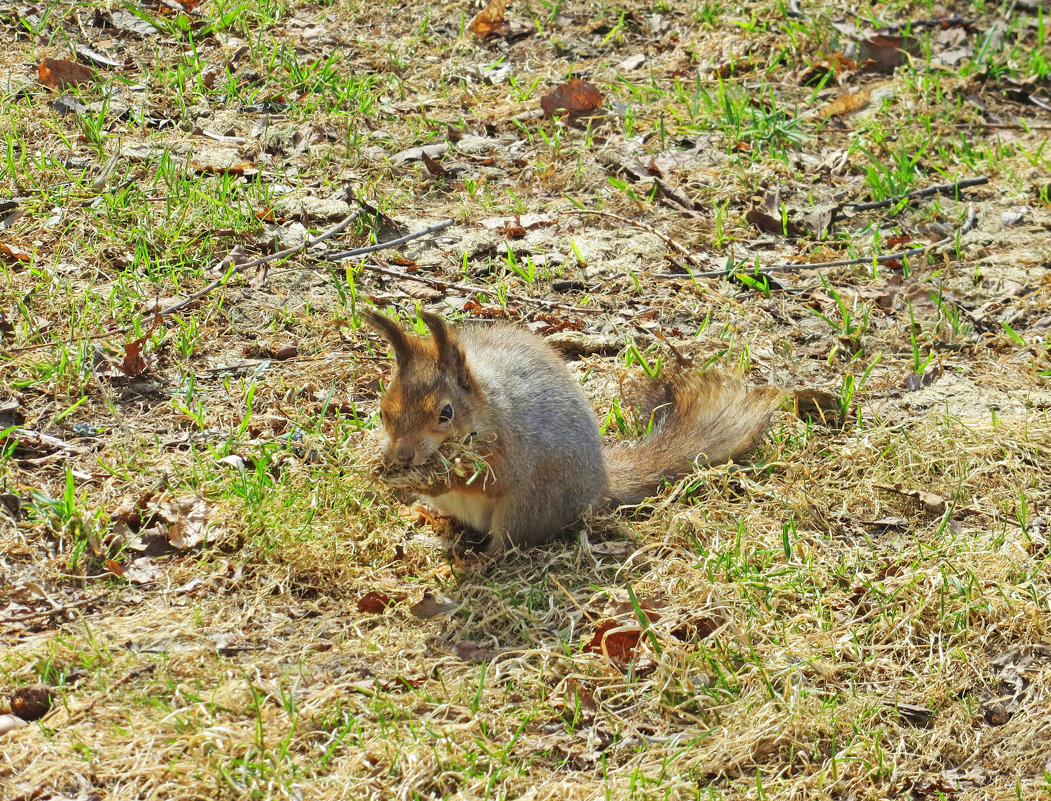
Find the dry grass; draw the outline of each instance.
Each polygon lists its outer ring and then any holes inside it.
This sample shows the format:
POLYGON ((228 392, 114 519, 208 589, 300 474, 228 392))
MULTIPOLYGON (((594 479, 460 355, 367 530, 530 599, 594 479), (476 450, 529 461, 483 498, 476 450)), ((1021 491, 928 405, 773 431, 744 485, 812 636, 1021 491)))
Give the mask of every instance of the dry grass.
POLYGON ((470 485, 478 481, 482 487, 491 479, 491 469, 485 459, 491 454, 484 444, 472 436, 463 439, 448 439, 421 465, 401 465, 391 462, 385 455, 386 439, 378 428, 366 435, 356 449, 360 455, 358 466, 382 484, 396 490, 413 491, 424 494, 438 494, 449 489, 456 477, 470 485))
MULTIPOLYGON (((475 8, 261 2, 238 12, 210 0, 187 14, 193 45, 177 14, 146 8, 165 30, 149 35, 115 31, 94 3, 0 12, 0 31, 15 43, 0 54, 3 190, 19 207, 0 212, 0 419, 0 469, 0 699, 40 681, 59 699, 43 719, 0 735, 0 794, 5 799, 884 799, 1037 799, 1051 794, 1051 602, 1047 513, 1051 475, 1049 168, 1041 125, 1047 78, 1044 24, 1020 7, 878 3, 857 10, 804 2, 798 19, 783 5, 525 3, 508 11, 532 35, 480 44, 459 34, 475 8), (454 318, 511 318, 570 344, 570 365, 613 435, 633 428, 619 401, 632 377, 677 353, 811 392, 827 426, 782 410, 751 464, 700 469, 645 507, 587 519, 548 547, 483 568, 453 557, 425 519, 409 519, 389 490, 363 475, 376 453, 375 402, 389 363, 360 326, 359 307, 395 305, 409 320, 418 301, 454 318), (688 246, 700 267, 842 258, 942 237, 971 202, 979 228, 942 253, 903 264, 785 275, 769 290, 735 281, 660 278, 685 262, 661 237, 605 218, 557 214, 575 203, 639 221, 688 246), (375 207, 348 236, 222 289, 155 325, 151 303, 185 297, 220 275, 219 262, 238 246, 254 257, 332 223, 321 207, 289 210, 283 195, 337 201, 349 187, 375 207), (868 201, 980 172, 991 182, 963 196, 845 215, 828 238, 757 231, 746 215, 777 189, 786 220, 826 202, 868 201), (931 19, 947 10, 968 17, 969 25, 918 25, 924 45, 891 75, 828 66, 857 36, 844 29, 931 19), (71 95, 93 106, 61 116, 29 66, 79 42, 127 65, 71 95), (527 115, 571 71, 598 84, 613 114, 591 130, 527 115), (319 266, 316 256, 446 218, 457 223, 439 236, 347 269, 319 266), (819 109, 858 87, 877 98, 857 115, 822 120, 819 109), (395 155, 422 144, 448 144, 440 170, 395 155), (656 158, 670 197, 636 175, 630 158, 656 158)), ((383 476, 398 487, 441 479, 441 474, 383 476)), ((447 468, 474 462, 476 454, 447 452, 447 468)))

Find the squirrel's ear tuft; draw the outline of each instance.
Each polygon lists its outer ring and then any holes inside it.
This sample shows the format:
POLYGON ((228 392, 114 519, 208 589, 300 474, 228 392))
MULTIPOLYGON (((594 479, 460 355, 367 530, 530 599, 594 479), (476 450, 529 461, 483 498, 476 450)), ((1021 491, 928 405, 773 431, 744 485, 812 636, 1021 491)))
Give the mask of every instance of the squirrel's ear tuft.
POLYGON ((373 310, 367 309, 362 311, 361 315, 366 324, 386 339, 393 349, 398 365, 404 365, 411 360, 412 351, 405 333, 395 322, 373 310))
POLYGON ((455 336, 443 319, 437 315, 429 312, 420 311, 420 316, 434 338, 439 362, 464 390, 469 391, 473 388, 473 378, 467 365, 465 356, 455 336))

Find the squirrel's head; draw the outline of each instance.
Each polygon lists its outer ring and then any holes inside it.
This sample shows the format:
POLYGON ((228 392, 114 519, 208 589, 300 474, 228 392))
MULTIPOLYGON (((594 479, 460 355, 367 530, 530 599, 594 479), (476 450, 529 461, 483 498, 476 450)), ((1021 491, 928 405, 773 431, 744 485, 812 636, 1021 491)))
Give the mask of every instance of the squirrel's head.
POLYGON ((475 413, 481 404, 481 392, 469 369, 462 349, 454 334, 439 316, 424 311, 420 315, 433 336, 424 338, 408 334, 393 321, 369 309, 362 314, 366 322, 390 343, 396 359, 396 370, 380 402, 381 421, 388 438, 386 456, 393 463, 421 465, 448 439, 463 437, 475 432, 475 413))

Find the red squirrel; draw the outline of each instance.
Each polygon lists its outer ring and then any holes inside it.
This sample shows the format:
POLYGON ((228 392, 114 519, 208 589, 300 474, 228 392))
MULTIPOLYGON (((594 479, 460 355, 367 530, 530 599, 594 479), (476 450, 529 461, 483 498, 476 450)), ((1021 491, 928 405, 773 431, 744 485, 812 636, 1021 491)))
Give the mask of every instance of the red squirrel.
POLYGON ((679 371, 653 381, 643 404, 644 414, 653 416, 649 433, 638 440, 602 445, 597 416, 579 385, 557 354, 542 338, 515 324, 475 325, 452 328, 434 313, 420 314, 432 337, 419 338, 375 311, 365 311, 363 319, 392 345, 397 368, 380 401, 380 418, 387 438, 386 459, 398 465, 423 465, 447 439, 474 436, 474 441, 486 443, 487 481, 469 484, 453 475, 447 491, 423 496, 428 505, 477 532, 491 535, 485 553, 495 557, 510 548, 526 549, 544 543, 591 508, 642 503, 668 482, 689 473, 695 461, 719 465, 752 449, 765 431, 782 394, 773 387, 749 387, 741 379, 717 372, 679 371))

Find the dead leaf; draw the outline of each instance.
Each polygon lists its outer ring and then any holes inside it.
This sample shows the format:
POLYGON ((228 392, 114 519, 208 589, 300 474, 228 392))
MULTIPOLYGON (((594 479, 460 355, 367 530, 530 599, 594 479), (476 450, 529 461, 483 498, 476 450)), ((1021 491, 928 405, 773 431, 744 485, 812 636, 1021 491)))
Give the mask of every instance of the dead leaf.
POLYGON ((935 799, 944 799, 966 790, 983 787, 988 784, 990 780, 980 768, 970 769, 965 773, 958 769, 947 769, 938 774, 930 774, 909 779, 910 788, 907 794, 914 798, 927 797, 935 799))
POLYGON ((797 224, 787 217, 775 216, 765 209, 754 205, 746 214, 746 220, 758 230, 762 232, 779 236, 799 236, 806 232, 797 224))
POLYGON ((449 171, 443 166, 439 160, 432 158, 424 151, 422 155, 422 159, 429 173, 436 178, 445 178, 449 176, 449 171))
POLYGON ((272 358, 279 361, 287 360, 295 357, 299 355, 298 348, 298 343, 293 341, 288 343, 272 348, 272 358))
POLYGON ((943 370, 939 364, 921 374, 911 373, 906 379, 904 383, 905 389, 911 392, 914 392, 931 385, 941 377, 943 370))
POLYGON ((720 623, 708 616, 692 616, 684 619, 671 630, 671 636, 682 642, 695 642, 709 637, 721 627, 720 623))
POLYGON ((153 582, 162 575, 162 570, 147 556, 137 558, 129 564, 122 565, 113 560, 106 560, 105 568, 115 575, 122 577, 128 582, 138 584, 148 584, 153 582))
POLYGON ((168 539, 172 546, 178 549, 183 550, 193 547, 201 543, 208 533, 209 525, 207 518, 208 506, 204 499, 185 498, 173 503, 170 507, 177 510, 178 515, 175 520, 171 521, 168 531, 168 539))
POLYGON ((812 238, 819 240, 825 238, 831 227, 836 215, 840 208, 838 204, 830 203, 816 205, 804 210, 801 215, 802 219, 810 229, 812 238))
POLYGON ((567 706, 571 708, 576 707, 577 703, 583 708, 589 711, 594 711, 598 709, 598 704, 595 699, 593 693, 589 690, 576 678, 570 677, 566 680, 566 686, 567 706))
POLYGON ((404 164, 410 161, 421 161, 425 155, 433 159, 437 159, 449 150, 450 146, 446 143, 439 143, 441 144, 430 145, 411 148, 400 152, 390 157, 391 164, 396 165, 404 164))
POLYGON ((475 16, 468 26, 468 31, 479 39, 483 40, 493 35, 505 35, 508 30, 505 20, 505 12, 510 0, 490 0, 487 6, 475 16))
POLYGON ((454 646, 454 650, 461 659, 470 664, 478 664, 491 661, 497 656, 497 652, 491 649, 469 640, 458 641, 454 646))
POLYGON ((922 726, 927 724, 931 721, 933 714, 931 710, 925 707, 912 704, 903 703, 899 701, 889 702, 884 702, 886 706, 897 711, 902 718, 913 725, 922 726))
POLYGON ((423 598, 417 603, 410 607, 410 612, 419 619, 427 619, 454 611, 459 606, 456 602, 442 596, 436 596, 430 592, 425 592, 423 598))
POLYGON ((916 39, 904 36, 881 34, 875 34, 859 42, 859 59, 862 69, 884 73, 893 73, 896 68, 906 63, 909 54, 916 54, 919 50, 919 45, 916 39))
POLYGON ((624 71, 633 71, 643 66, 648 60, 646 54, 639 53, 628 57, 617 65, 617 69, 624 71))
POLYGON ((0 256, 4 263, 12 264, 15 263, 29 263, 32 259, 32 254, 28 251, 8 242, 0 243, 0 256))
POLYGON ((357 610, 360 612, 374 614, 383 614, 391 606, 395 603, 395 600, 383 593, 376 591, 370 591, 359 599, 357 603, 357 610))
POLYGON ((598 626, 590 643, 583 649, 585 652, 600 653, 613 660, 626 661, 632 657, 642 635, 642 629, 635 627, 624 627, 614 620, 608 620, 598 626))
POLYGON ((142 374, 148 369, 148 362, 143 358, 142 352, 146 342, 151 334, 147 334, 142 337, 129 343, 126 343, 124 347, 125 353, 124 357, 118 366, 121 372, 126 376, 130 377, 142 374))
POLYGON ((430 302, 434 301, 442 297, 444 293, 440 290, 428 284, 410 279, 406 279, 397 283, 399 291, 400 290, 410 297, 419 300, 430 302))
POLYGON ((566 111, 572 117, 591 112, 601 107, 604 99, 597 87, 590 83, 578 78, 573 78, 541 98, 541 106, 546 116, 553 117, 557 111, 566 111))
POLYGON ((827 119, 833 116, 840 116, 853 113, 862 109, 869 104, 871 96, 871 88, 862 88, 853 93, 840 96, 817 111, 817 116, 821 119, 827 119))
POLYGON ((901 483, 893 485, 874 481, 873 486, 879 489, 892 492, 918 500, 929 513, 936 515, 944 514, 950 503, 948 499, 933 493, 922 490, 907 489, 901 483))
POLYGON ((654 183, 658 191, 658 195, 665 199, 669 205, 694 217, 698 216, 699 209, 692 199, 689 198, 683 190, 677 187, 670 185, 659 179, 655 179, 654 183))
POLYGON ((119 30, 134 33, 140 36, 154 36, 160 33, 159 29, 146 20, 127 11, 118 10, 108 12, 109 19, 113 27, 119 30))
POLYGON ((49 87, 55 89, 93 84, 96 79, 95 71, 84 65, 65 59, 52 59, 48 58, 41 61, 37 68, 40 81, 49 87))
POLYGON ((75 53, 83 60, 94 64, 98 67, 114 69, 118 69, 122 67, 123 63, 110 58, 82 44, 75 44, 73 48, 75 53))
POLYGON ((255 163, 242 157, 238 150, 233 148, 215 147, 205 145, 194 150, 189 161, 189 168, 198 173, 206 175, 242 175, 247 171, 256 169, 255 163))

